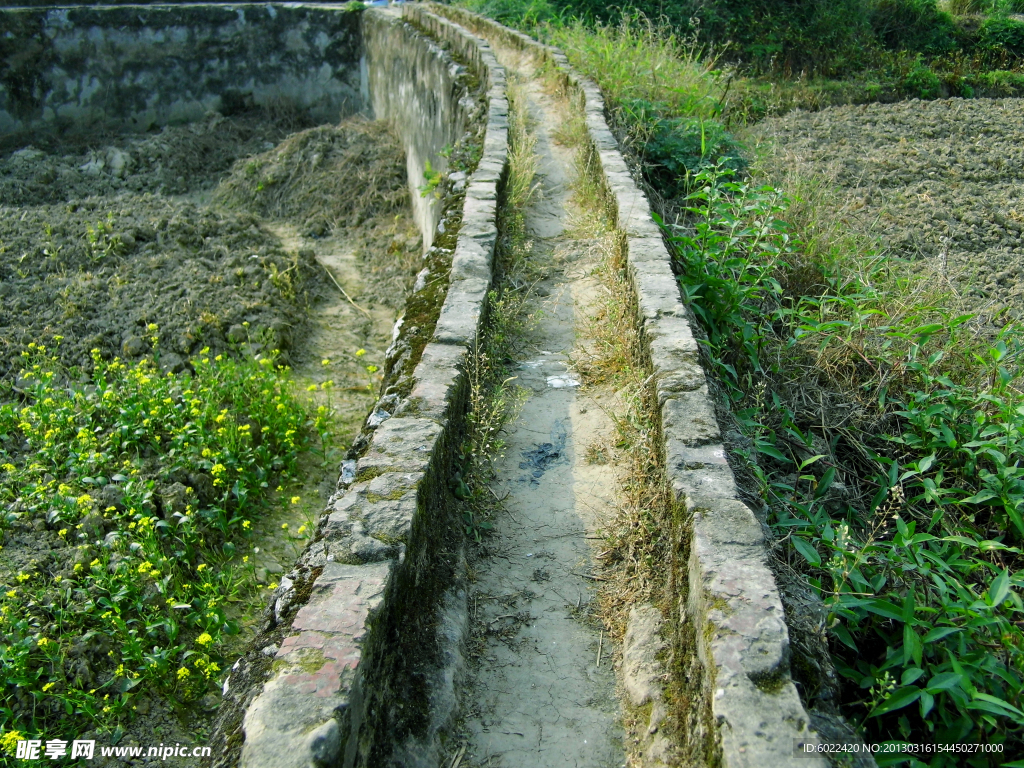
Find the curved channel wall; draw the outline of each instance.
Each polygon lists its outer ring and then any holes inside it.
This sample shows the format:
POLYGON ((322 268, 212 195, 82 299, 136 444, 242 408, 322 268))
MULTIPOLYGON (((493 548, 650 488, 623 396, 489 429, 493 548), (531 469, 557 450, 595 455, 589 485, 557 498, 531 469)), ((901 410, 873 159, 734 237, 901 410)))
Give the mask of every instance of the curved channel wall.
MULTIPOLYGON (((671 634, 687 627, 692 658, 684 673, 692 711, 685 739, 698 745, 696 763, 735 766, 819 766, 817 758, 796 758, 795 744, 815 739, 789 674, 788 637, 779 593, 766 562, 762 528, 740 499, 724 453, 695 342, 661 236, 604 120, 602 97, 594 84, 572 72, 562 54, 486 19, 446 6, 407 4, 399 11, 312 4, 262 4, 0 9, 0 139, 37 131, 119 127, 141 129, 250 106, 284 106, 332 120, 357 112, 392 121, 406 146, 410 188, 430 264, 451 265, 429 279, 438 298, 425 330, 396 327, 396 351, 407 338, 427 339, 401 356, 405 367, 368 422, 363 452, 349 466, 320 521, 316 537, 276 590, 256 647, 235 665, 224 686, 225 699, 214 735, 216 754, 205 764, 219 768, 313 768, 317 766, 438 766, 443 735, 457 708, 456 690, 467 618, 463 537, 448 484, 462 437, 467 393, 466 368, 485 314, 497 234, 496 210, 506 172, 508 132, 504 74, 484 37, 538 58, 583 111, 604 192, 614 213, 659 399, 666 477, 676 500, 675 547, 666 588, 675 615, 663 621, 651 606, 627 633, 625 654, 654 659, 683 646, 671 634), (480 160, 469 173, 447 173, 448 147, 478 143, 480 160), (428 164, 442 181, 431 194, 420 194, 428 164)), ((634 706, 651 705, 647 766, 658 766, 673 750, 658 733, 665 702, 657 692, 634 706)))
POLYGON ((648 706, 644 767, 660 768, 667 763, 753 768, 823 768, 825 761, 815 754, 801 754, 801 746, 818 741, 791 677, 789 638, 779 590, 769 566, 762 525, 741 498, 725 452, 694 335, 659 227, 655 224, 648 201, 634 180, 605 118, 604 102, 597 84, 573 71, 563 53, 495 22, 460 9, 431 3, 428 7, 482 35, 533 58, 556 77, 564 94, 579 107, 586 124, 590 153, 606 206, 615 224, 650 373, 657 390, 664 479, 676 504, 665 587, 667 617, 652 606, 637 606, 631 614, 624 645, 625 690, 638 712, 648 706), (668 697, 664 683, 672 678, 677 698, 682 690, 688 710, 672 744, 661 733, 668 697), (630 687, 630 666, 655 670, 643 686, 630 687))

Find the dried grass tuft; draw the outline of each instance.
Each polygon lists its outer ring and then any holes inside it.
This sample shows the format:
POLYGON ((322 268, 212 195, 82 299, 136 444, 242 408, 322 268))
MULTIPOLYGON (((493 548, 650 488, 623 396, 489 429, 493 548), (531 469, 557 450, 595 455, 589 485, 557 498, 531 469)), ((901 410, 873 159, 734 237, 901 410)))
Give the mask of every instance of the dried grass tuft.
POLYGON ((244 208, 270 219, 290 218, 315 235, 323 235, 340 226, 355 226, 370 218, 402 212, 409 202, 404 152, 399 139, 386 124, 355 117, 334 126, 322 126, 291 135, 275 148, 235 164, 230 174, 219 186, 215 196, 222 204, 244 208))

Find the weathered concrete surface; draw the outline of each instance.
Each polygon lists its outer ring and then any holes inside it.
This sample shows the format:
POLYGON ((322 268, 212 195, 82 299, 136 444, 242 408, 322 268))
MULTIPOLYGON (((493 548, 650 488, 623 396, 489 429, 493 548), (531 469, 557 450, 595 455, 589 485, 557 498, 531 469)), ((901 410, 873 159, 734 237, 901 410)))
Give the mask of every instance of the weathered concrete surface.
MULTIPOLYGON (((422 33, 427 29, 476 69, 473 74, 487 90, 488 106, 483 158, 465 183, 465 203, 455 251, 459 255, 433 343, 429 343, 411 376, 413 384, 409 398, 394 397, 388 417, 381 421, 321 520, 317 540, 304 554, 296 568, 315 579, 311 601, 297 612, 280 647, 272 674, 245 713, 242 764, 247 768, 324 766, 437 765, 440 733, 455 711, 454 691, 462 666, 460 649, 467 619, 460 523, 452 511, 448 483, 453 452, 457 449, 467 389, 464 365, 481 321, 497 234, 493 201, 506 163, 507 131, 504 74, 484 44, 457 27, 409 6, 406 11, 416 27, 390 11, 368 10, 363 17, 370 85, 377 117, 389 118, 408 137, 410 151, 423 165, 410 167, 410 186, 416 187, 425 164, 445 146, 463 137, 472 105, 457 97, 454 84, 462 66, 422 33), (390 99, 398 93, 410 97, 404 106, 390 99)), ((280 622, 295 594, 283 581, 276 595, 280 622)), ((435 226, 433 207, 424 207, 422 226, 435 226)))
POLYGON ((435 236, 441 210, 439 201, 433 194, 421 195, 420 189, 426 182, 424 174, 429 163, 432 171, 443 173, 448 169, 448 159, 440 153, 462 136, 470 104, 461 103, 456 81, 462 67, 443 55, 437 42, 413 29, 396 12, 375 10, 365 14, 363 21, 369 105, 375 118, 390 121, 401 136, 405 147, 410 189, 415 218, 424 238, 424 248, 430 247, 435 236))
POLYGON ((198 119, 211 110, 226 112, 250 106, 295 108, 321 121, 333 121, 362 110, 360 14, 335 6, 243 3, 229 6, 207 5, 102 7, 0 8, 0 135, 41 130, 80 131, 99 127, 145 131, 155 126, 198 119))
MULTIPOLYGON (((616 214, 618 231, 624 235, 628 267, 634 288, 640 323, 658 390, 665 452, 666 478, 682 511, 677 558, 688 550, 689 560, 671 566, 683 573, 684 584, 676 585, 677 610, 696 626, 697 649, 704 676, 701 698, 692 705, 710 709, 714 733, 694 734, 691 738, 712 739, 721 763, 729 768, 771 766, 825 766, 822 759, 796 756, 795 743, 816 738, 789 674, 789 640, 778 589, 768 567, 760 529, 751 511, 738 500, 734 478, 726 461, 713 408, 696 355, 697 347, 661 235, 652 218, 648 202, 634 182, 604 117, 604 104, 596 84, 573 73, 564 55, 487 19, 446 5, 430 7, 478 32, 529 54, 561 71, 566 91, 582 97, 589 136, 616 214)), ((652 738, 645 755, 654 767, 665 758, 664 744, 652 738)))
POLYGON ((361 647, 372 615, 381 601, 389 570, 387 562, 365 567, 328 562, 317 581, 308 603, 299 610, 291 627, 299 633, 285 638, 276 654, 274 675, 246 714, 243 725, 246 737, 241 767, 272 765, 278 768, 310 768, 334 764, 339 757, 342 744, 338 717, 347 710, 355 671, 361 657, 361 647))

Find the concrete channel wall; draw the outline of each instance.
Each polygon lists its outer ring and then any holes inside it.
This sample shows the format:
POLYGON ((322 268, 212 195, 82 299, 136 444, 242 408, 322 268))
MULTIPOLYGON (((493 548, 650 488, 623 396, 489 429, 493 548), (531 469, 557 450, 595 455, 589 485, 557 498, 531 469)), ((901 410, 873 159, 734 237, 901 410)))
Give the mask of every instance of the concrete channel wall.
MULTIPOLYGON (((314 766, 438 765, 441 733, 456 710, 455 688, 462 669, 461 647, 467 621, 463 536, 448 483, 461 440, 468 388, 466 366, 484 318, 497 236, 495 206, 506 169, 508 133, 504 73, 486 46, 459 27, 407 6, 401 18, 389 11, 366 10, 364 26, 375 112, 397 121, 422 119, 432 137, 420 136, 419 157, 424 160, 459 124, 469 99, 449 99, 444 71, 457 72, 463 61, 487 90, 482 158, 467 180, 447 292, 432 336, 412 374, 412 389, 390 417, 377 427, 351 478, 332 499, 320 523, 316 542, 303 556, 295 571, 312 575, 308 601, 291 617, 265 683, 245 709, 240 764, 245 768, 310 768, 314 766)), ((283 617, 297 596, 292 577, 283 579, 273 599, 283 617)))
POLYGON ((156 126, 199 119, 210 110, 227 112, 253 106, 300 110, 321 121, 334 121, 363 109, 365 91, 359 14, 342 6, 244 3, 235 5, 152 5, 101 7, 0 8, 0 135, 48 130, 71 131, 106 129, 145 131, 156 126))
MULTIPOLYGON (((639 323, 657 390, 666 477, 677 506, 667 590, 682 624, 692 625, 702 681, 690 681, 691 707, 709 711, 710 718, 691 718, 696 728, 682 737, 704 742, 695 751, 728 768, 809 768, 826 765, 820 757, 798 754, 797 745, 817 740, 790 675, 790 648, 781 597, 768 563, 762 527, 749 507, 739 499, 735 479, 729 467, 695 339, 662 236, 651 215, 649 203, 633 179, 605 118, 603 99, 596 84, 574 72, 563 53, 497 23, 456 8, 431 4, 431 8, 484 36, 532 56, 558 73, 569 96, 582 103, 593 152, 600 163, 600 177, 613 210, 635 296, 639 323)), ((637 606, 626 633, 624 666, 654 667, 651 684, 665 678, 664 668, 657 669, 664 655, 666 626, 653 607, 637 606)), ((665 697, 642 684, 643 696, 634 698, 634 706, 651 705, 647 766, 660 766, 672 750, 658 735, 665 697)))

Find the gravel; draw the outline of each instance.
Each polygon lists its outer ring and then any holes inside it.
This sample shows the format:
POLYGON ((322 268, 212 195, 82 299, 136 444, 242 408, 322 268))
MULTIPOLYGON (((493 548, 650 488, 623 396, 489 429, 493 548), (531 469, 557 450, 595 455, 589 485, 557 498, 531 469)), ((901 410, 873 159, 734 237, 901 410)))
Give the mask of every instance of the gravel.
POLYGON ((966 307, 994 318, 1024 316, 1024 111, 1024 99, 955 99, 928 101, 914 100, 896 104, 835 107, 812 113, 798 111, 762 123, 751 133, 751 141, 773 140, 786 165, 803 164, 815 174, 832 179, 846 199, 852 225, 879 237, 894 255, 914 261, 946 279, 966 307))

